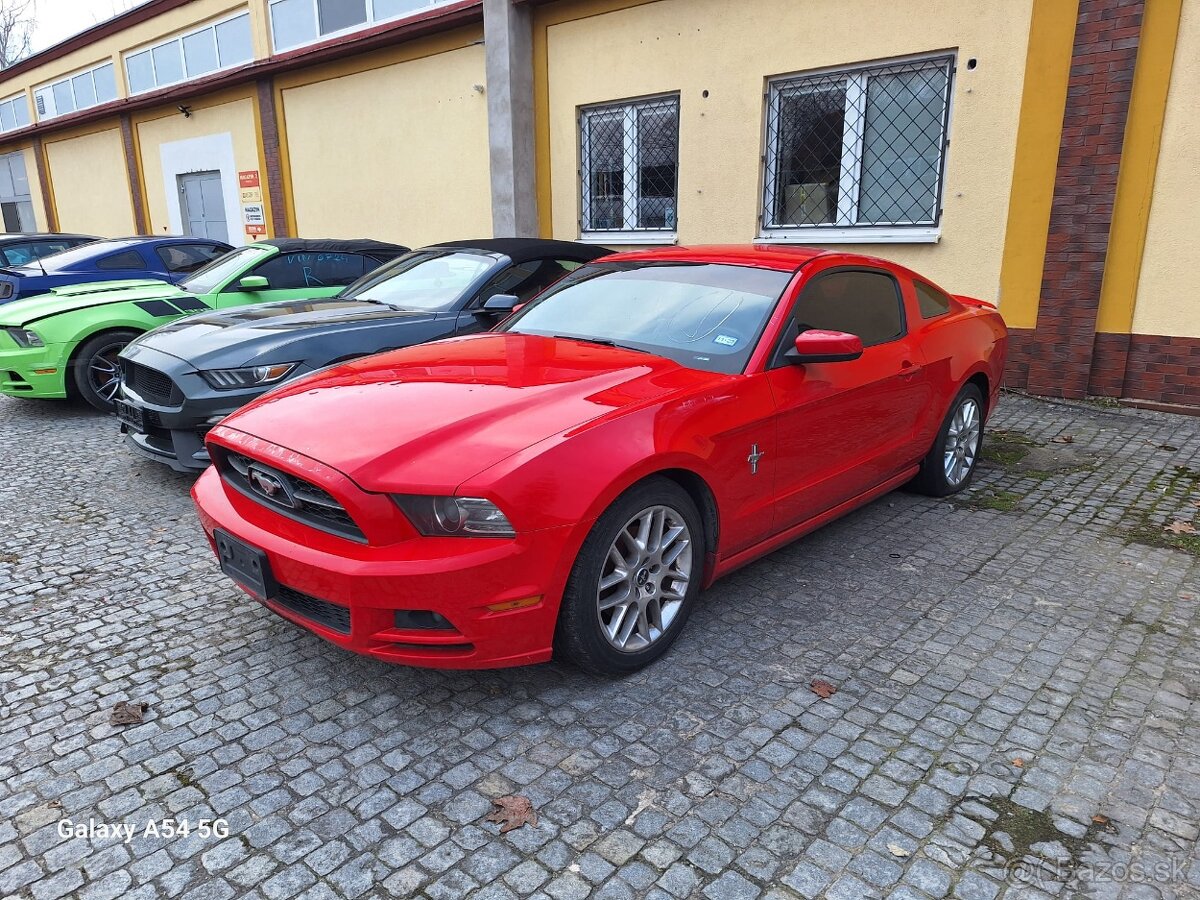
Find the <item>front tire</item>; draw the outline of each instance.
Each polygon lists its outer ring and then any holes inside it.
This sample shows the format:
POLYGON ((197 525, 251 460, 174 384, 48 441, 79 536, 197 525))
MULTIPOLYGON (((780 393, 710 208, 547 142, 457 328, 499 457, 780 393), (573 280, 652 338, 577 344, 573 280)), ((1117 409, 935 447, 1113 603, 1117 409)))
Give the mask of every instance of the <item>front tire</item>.
POLYGON ((982 393, 975 384, 967 384, 959 392, 950 408, 931 449, 922 462, 920 471, 910 484, 916 491, 935 497, 944 497, 958 492, 969 486, 974 474, 982 446, 984 426, 982 393))
POLYGON ((623 675, 637 671, 662 655, 678 637, 700 590, 705 552, 702 522, 693 500, 678 484, 665 478, 653 478, 627 491, 598 519, 581 548, 564 593, 555 638, 555 653, 569 659, 584 670, 597 675, 623 675))
POLYGON ((123 348, 140 334, 132 330, 116 330, 94 336, 81 345, 72 364, 72 377, 78 394, 91 406, 102 412, 112 412, 114 408, 113 401, 119 388, 119 372, 117 357, 123 348))

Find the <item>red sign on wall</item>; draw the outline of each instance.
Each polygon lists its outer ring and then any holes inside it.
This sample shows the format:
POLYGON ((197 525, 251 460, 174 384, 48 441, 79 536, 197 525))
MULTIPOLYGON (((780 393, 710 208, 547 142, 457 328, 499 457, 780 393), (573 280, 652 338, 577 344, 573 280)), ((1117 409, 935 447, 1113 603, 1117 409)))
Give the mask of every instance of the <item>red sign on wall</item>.
POLYGON ((266 225, 246 225, 245 228, 246 234, 250 236, 265 235, 266 233, 266 225))
POLYGON ((239 171, 238 175, 240 188, 251 188, 260 186, 260 176, 258 170, 249 170, 245 171, 239 171))

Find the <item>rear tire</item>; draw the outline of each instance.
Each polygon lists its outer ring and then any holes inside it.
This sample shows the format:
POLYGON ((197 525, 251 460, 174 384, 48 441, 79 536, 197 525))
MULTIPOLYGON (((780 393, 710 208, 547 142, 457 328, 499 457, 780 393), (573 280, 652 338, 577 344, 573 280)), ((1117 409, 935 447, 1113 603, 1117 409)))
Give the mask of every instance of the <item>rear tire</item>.
POLYGON ((626 675, 642 668, 661 656, 679 636, 699 593, 705 555, 703 525, 692 498, 676 482, 656 477, 633 487, 614 502, 596 522, 579 552, 563 597, 555 637, 555 652, 591 674, 612 676, 626 675))
POLYGON ((77 351, 71 364, 71 377, 80 397, 95 409, 104 412, 112 412, 114 408, 113 400, 119 388, 119 371, 117 365, 117 356, 124 347, 140 334, 135 330, 115 330, 96 335, 84 342, 77 351))
POLYGON ((982 393, 975 384, 967 384, 960 391, 951 405, 932 447, 922 462, 919 474, 909 483, 913 490, 930 496, 943 497, 956 493, 968 487, 973 477, 982 448, 984 427, 982 393))

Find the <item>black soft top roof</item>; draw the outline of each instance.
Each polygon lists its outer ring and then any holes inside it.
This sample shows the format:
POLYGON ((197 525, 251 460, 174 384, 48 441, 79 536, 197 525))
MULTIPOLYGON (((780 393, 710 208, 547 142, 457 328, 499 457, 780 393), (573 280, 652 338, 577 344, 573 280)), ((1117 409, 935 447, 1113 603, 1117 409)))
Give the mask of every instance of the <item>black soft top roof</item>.
POLYGON ((347 253, 351 252, 368 253, 392 257, 408 251, 410 248, 401 245, 369 239, 317 239, 282 238, 256 241, 257 244, 275 247, 282 253, 315 252, 347 253))
POLYGON ((507 255, 514 263, 520 263, 547 256, 552 256, 559 259, 587 262, 615 252, 607 248, 575 242, 533 238, 491 238, 487 239, 440 242, 430 247, 474 249, 507 255))

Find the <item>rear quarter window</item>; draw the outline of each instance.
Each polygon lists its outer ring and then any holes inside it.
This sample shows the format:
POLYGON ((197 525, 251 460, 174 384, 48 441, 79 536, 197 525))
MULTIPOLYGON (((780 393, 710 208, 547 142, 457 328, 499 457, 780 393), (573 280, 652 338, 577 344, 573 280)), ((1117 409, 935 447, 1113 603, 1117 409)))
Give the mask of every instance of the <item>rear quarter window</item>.
POLYGON ((915 280, 913 282, 921 316, 926 319, 938 317, 950 311, 950 299, 944 292, 932 286, 920 281, 915 280))
POLYGON ((102 270, 133 270, 145 268, 146 266, 140 254, 135 250, 128 250, 100 259, 96 264, 96 268, 102 270))

